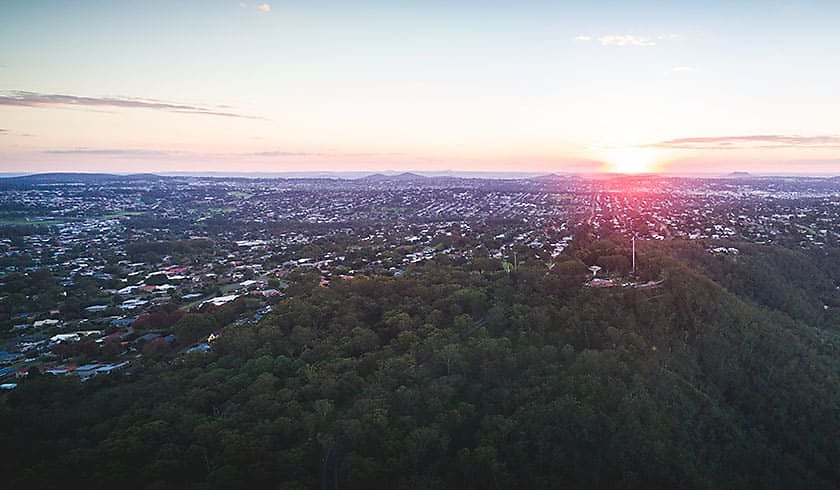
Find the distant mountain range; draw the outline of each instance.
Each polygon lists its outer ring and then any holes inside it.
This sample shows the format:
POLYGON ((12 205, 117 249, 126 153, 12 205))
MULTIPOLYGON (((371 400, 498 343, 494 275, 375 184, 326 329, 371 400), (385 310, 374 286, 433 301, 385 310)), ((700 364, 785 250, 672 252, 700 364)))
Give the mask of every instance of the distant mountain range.
POLYGON ((123 175, 104 173, 60 173, 44 173, 25 175, 19 175, 3 178, 1 182, 8 183, 18 183, 27 184, 38 183, 42 184, 59 183, 85 183, 108 182, 118 180, 124 181, 153 180, 158 180, 166 177, 148 173, 123 175))
MULTIPOLYGON (((489 180, 526 179, 539 182, 548 182, 589 177, 594 178, 608 178, 625 176, 621 174, 594 174, 590 176, 551 173, 547 174, 491 172, 469 172, 444 171, 440 172, 404 172, 400 173, 392 172, 369 173, 365 172, 298 172, 254 173, 183 172, 159 174, 146 173, 128 174, 69 172, 38 173, 25 175, 0 173, 0 183, 13 185, 22 184, 94 183, 101 182, 158 180, 173 178, 214 178, 237 179, 323 179, 356 180, 367 182, 419 182, 434 183, 444 181, 463 179, 474 179, 489 180)), ((723 175, 705 175, 681 176, 691 178, 729 178, 733 179, 756 178, 810 178, 840 180, 840 176, 758 175, 742 171, 736 171, 723 175)), ((668 174, 630 175, 639 178, 666 177, 676 177, 668 174)))
POLYGON ((410 172, 406 172, 394 175, 390 175, 379 173, 373 174, 362 178, 361 180, 370 181, 399 182, 424 181, 430 179, 428 177, 410 172))

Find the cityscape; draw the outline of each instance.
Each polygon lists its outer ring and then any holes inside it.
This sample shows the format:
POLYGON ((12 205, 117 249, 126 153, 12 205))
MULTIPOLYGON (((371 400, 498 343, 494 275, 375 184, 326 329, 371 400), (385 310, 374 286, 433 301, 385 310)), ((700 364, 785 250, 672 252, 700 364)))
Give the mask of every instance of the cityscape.
POLYGON ((315 489, 472 490, 839 489, 840 485, 840 97, 840 3, 836 0, 639 0, 444 2, 226 0, 0 2, 0 470, 4 489, 159 490, 315 489))
POLYGON ((605 269, 592 285, 614 285, 603 278, 627 276, 631 257, 626 256, 631 240, 690 240, 699 242, 711 253, 738 254, 738 242, 813 250, 836 246, 840 237, 840 180, 836 178, 771 178, 742 175, 703 179, 613 175, 596 178, 550 175, 526 179, 487 179, 439 178, 408 173, 393 175, 375 174, 357 179, 265 179, 194 177, 55 175, 8 178, 2 181, 2 281, 3 386, 9 388, 33 366, 45 372, 88 376, 117 369, 131 369, 131 361, 156 347, 186 353, 210 349, 209 339, 179 339, 172 328, 135 329, 163 306, 179 314, 248 298, 250 307, 210 336, 217 339, 226 328, 257 322, 271 310, 300 272, 317 275, 321 285, 368 275, 401 276, 423 262, 463 263, 481 259, 499 268, 506 262, 550 264, 565 260, 563 252, 581 232, 622 243, 625 255, 620 263, 586 263, 605 269), (65 362, 84 350, 91 363, 80 366, 65 362), (101 362, 97 354, 109 346, 109 362, 101 362))

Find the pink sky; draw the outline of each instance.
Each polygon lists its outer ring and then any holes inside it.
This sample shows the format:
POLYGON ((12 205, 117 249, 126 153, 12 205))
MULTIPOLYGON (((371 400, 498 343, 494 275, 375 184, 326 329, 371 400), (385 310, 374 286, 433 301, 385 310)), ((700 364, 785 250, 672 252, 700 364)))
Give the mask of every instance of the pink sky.
POLYGON ((400 7, 380 2, 335 3, 328 9, 306 4, 275 4, 261 10, 249 3, 177 3, 162 11, 151 5, 116 2, 105 8, 70 0, 46 9, 33 2, 0 5, 0 172, 94 171, 121 172, 213 171, 220 172, 393 171, 619 172, 840 174, 840 64, 830 62, 824 54, 840 52, 840 3, 813 2, 796 6, 719 2, 713 5, 677 2, 650 11, 612 3, 568 5, 542 1, 480 5, 472 1, 400 7))

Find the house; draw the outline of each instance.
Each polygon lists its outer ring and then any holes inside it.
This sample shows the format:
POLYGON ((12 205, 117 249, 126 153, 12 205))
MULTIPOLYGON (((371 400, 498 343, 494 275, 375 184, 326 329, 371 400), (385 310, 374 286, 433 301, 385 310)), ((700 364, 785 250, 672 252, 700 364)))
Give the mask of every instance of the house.
POLYGON ((72 366, 60 366, 62 367, 57 367, 45 370, 45 373, 49 374, 58 375, 64 375, 69 373, 76 369, 72 366))
POLYGON ((222 296, 209 299, 201 303, 201 306, 204 306, 206 304, 212 304, 215 306, 221 306, 236 299, 241 295, 233 294, 235 295, 222 296))
POLYGON ((123 368, 129 364, 129 361, 124 361, 119 363, 102 366, 96 369, 95 372, 97 374, 109 374, 112 372, 123 368))
POLYGON ((71 342, 76 342, 80 340, 80 335, 77 333, 71 333, 67 334, 57 334, 50 338, 50 341, 54 343, 71 342))
POLYGON ((188 348, 186 352, 186 353, 199 352, 206 352, 210 350, 211 348, 209 344, 204 343, 188 348))
POLYGON ((153 333, 148 333, 146 334, 141 336, 134 340, 136 342, 142 341, 149 342, 157 338, 162 337, 162 335, 161 334, 153 333))
POLYGON ((136 286, 127 286, 125 287, 120 289, 116 291, 116 294, 123 295, 128 295, 133 293, 138 287, 136 286))
POLYGON ((46 319, 42 320, 34 321, 33 326, 35 328, 48 327, 52 326, 56 326, 60 324, 60 321, 56 319, 46 319))
POLYGON ((138 318, 135 316, 131 317, 125 317, 113 319, 110 321, 110 325, 117 327, 129 327, 138 318))
POLYGON ((92 364, 88 364, 77 367, 73 372, 73 374, 77 375, 83 378, 86 378, 94 375, 97 369, 103 365, 98 363, 94 363, 92 364))

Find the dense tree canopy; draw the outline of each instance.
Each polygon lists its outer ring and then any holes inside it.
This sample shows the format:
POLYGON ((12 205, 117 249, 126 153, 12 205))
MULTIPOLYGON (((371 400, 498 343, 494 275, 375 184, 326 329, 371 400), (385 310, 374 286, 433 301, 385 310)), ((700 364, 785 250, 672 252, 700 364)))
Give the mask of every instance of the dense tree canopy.
MULTIPOLYGON (((317 488, 325 481, 342 488, 836 488, 840 483, 836 457, 840 452, 840 385, 836 320, 816 301, 826 301, 838 276, 813 257, 794 252, 780 257, 765 247, 745 248, 737 258, 712 256, 697 244, 640 246, 641 274, 665 280, 657 288, 582 288, 591 256, 610 257, 610 269, 627 271, 619 251, 597 245, 552 267, 532 261, 509 273, 485 263, 417 266, 398 278, 368 277, 332 281, 328 288, 301 279, 258 326, 228 326, 209 352, 143 360, 126 375, 99 376, 83 384, 71 377, 33 376, 0 400, 0 446, 10 449, 0 463, 10 488, 54 488, 83 485, 89 488, 317 488)), ((231 319, 189 314, 177 320, 179 336, 200 336, 231 319)))

